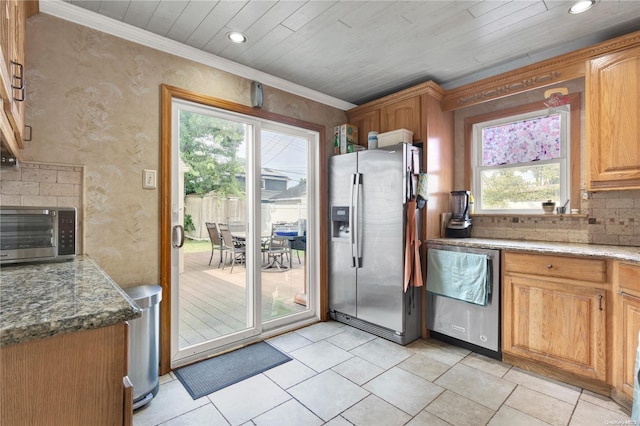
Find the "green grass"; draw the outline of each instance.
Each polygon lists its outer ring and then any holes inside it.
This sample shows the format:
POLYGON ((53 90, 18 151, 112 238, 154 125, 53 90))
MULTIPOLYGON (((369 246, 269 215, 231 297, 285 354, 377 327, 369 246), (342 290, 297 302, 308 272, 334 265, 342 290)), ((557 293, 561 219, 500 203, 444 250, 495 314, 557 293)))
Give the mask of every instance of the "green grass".
POLYGON ((210 252, 211 248, 211 244, 209 240, 204 240, 200 241, 187 238, 186 237, 183 248, 185 254, 186 253, 210 252))

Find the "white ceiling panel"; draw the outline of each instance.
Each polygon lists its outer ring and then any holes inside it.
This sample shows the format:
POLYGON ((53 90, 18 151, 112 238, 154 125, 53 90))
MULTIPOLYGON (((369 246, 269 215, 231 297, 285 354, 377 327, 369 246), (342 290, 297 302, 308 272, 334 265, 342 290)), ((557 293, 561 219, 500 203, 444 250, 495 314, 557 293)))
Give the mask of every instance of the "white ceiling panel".
POLYGON ((267 1, 259 1, 257 6, 247 7, 247 4, 235 14, 225 25, 222 30, 217 33, 202 49, 206 51, 218 55, 228 47, 233 50, 234 46, 229 41, 227 35, 229 32, 234 31, 245 33, 248 28, 249 28, 275 5, 275 2, 267 1))
POLYGON ((243 58, 239 61, 251 61, 253 54, 261 52, 254 47, 260 46, 260 49, 268 48, 276 45, 282 41, 284 35, 288 36, 293 32, 281 25, 282 21, 297 11, 306 2, 298 1, 288 1, 284 2, 278 2, 243 32, 247 37, 247 43, 240 45, 235 45, 227 44, 227 48, 223 51, 226 58, 233 60, 237 58, 243 58))
POLYGON ((640 29, 640 0, 601 0, 590 10, 580 15, 567 14, 572 2, 563 0, 465 1, 392 1, 250 0, 246 1, 208 0, 108 0, 96 1, 64 0, 66 4, 133 26, 204 51, 237 64, 336 99, 359 104, 429 79, 450 88, 552 57, 640 29), (232 45, 226 35, 231 30, 243 31, 248 38, 244 45, 232 45))
POLYGON ((97 13, 99 9, 101 1, 99 0, 72 0, 68 2, 71 3, 84 9, 97 13))
POLYGON ((130 1, 125 15, 123 19, 123 22, 136 27, 146 29, 149 22, 160 2, 159 0, 152 1, 152 0, 146 1, 130 1))
POLYGON ((334 6, 336 2, 326 1, 308 1, 305 5, 300 8, 293 14, 284 20, 281 24, 293 31, 297 31, 318 17, 326 10, 334 6))
POLYGON ((212 11, 216 6, 218 2, 190 1, 177 19, 172 25, 166 36, 171 39, 183 43, 185 43, 189 37, 195 30, 212 11))
POLYGON ((102 15, 104 15, 117 20, 122 20, 124 17, 126 12, 129 5, 129 1, 101 1, 97 12, 102 15))
POLYGON ((183 12, 191 0, 161 0, 154 12, 146 27, 147 30, 153 33, 165 36, 176 22, 176 20, 183 12))
MULTIPOLYGON (((469 13, 475 18, 481 17, 488 13, 496 11, 496 9, 502 9, 510 5, 515 2, 493 1, 484 1, 480 2, 471 2, 473 3, 468 9, 469 13)), ((520 3, 525 3, 524 1, 520 3)))
MULTIPOLYGON (((231 46, 225 52, 225 54, 229 54, 232 59, 251 67, 258 68, 258 65, 265 63, 265 56, 269 56, 270 52, 291 36, 293 32, 292 30, 282 25, 279 25, 270 31, 267 37, 260 38, 249 46, 239 54, 235 55, 233 54, 231 46)), ((241 49, 240 45, 237 49, 241 49)))
POLYGON ((196 48, 201 49, 219 32, 223 29, 226 23, 235 16, 238 11, 242 9, 246 2, 238 1, 219 1, 213 9, 188 38, 186 44, 196 48))

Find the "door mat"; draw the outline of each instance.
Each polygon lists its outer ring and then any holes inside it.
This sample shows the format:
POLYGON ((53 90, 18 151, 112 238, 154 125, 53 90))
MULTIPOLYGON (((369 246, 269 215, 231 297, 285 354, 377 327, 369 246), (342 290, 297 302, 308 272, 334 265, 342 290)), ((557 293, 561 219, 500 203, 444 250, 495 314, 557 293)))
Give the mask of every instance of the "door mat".
POLYGON ((174 370, 175 374, 194 400, 268 370, 291 360, 292 358, 264 342, 261 342, 174 370))

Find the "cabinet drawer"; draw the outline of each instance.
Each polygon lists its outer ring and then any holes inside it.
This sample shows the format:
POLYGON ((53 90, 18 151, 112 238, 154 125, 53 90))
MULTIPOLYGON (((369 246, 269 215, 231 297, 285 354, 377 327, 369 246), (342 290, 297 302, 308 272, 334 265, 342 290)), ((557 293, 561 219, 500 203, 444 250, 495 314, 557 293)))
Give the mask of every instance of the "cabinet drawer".
POLYGON ((562 257, 550 255, 540 255, 505 252, 504 256, 504 267, 506 272, 512 272, 536 275, 546 277, 566 278, 581 281, 600 283, 605 283, 607 280, 607 268, 605 260, 595 259, 589 259, 573 257, 562 257))
POLYGON ((624 290, 628 290, 633 292, 640 296, 640 266, 633 265, 629 264, 621 263, 619 265, 619 284, 620 288, 624 290))

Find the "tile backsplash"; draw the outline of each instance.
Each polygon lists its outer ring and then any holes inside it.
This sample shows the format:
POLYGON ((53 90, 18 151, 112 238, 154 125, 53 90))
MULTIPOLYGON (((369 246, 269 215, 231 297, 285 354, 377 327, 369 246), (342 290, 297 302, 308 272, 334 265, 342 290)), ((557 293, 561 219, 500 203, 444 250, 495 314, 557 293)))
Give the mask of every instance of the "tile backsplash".
MULTIPOLYGON (((83 200, 84 166, 63 165, 28 162, 23 162, 17 167, 4 167, 0 169, 0 205, 7 206, 35 206, 58 207, 73 207, 77 208, 78 228, 78 235, 83 235, 83 200)), ((82 238, 78 238, 78 253, 83 253, 83 245, 82 238)))
POLYGON ((581 213, 588 215, 572 216, 541 215, 537 216, 527 215, 479 215, 473 217, 472 237, 481 238, 500 238, 507 239, 599 244, 630 246, 640 246, 640 189, 629 191, 613 191, 589 193, 589 199, 581 201, 581 213))
POLYGON ((583 202, 588 206, 590 243, 632 246, 640 246, 640 190, 633 190, 629 191, 614 191, 591 193, 589 199, 583 202))
POLYGON ((586 217, 568 215, 564 216, 541 215, 537 216, 513 214, 515 215, 481 215, 472 217, 473 226, 472 231, 472 237, 481 238, 492 238, 537 241, 568 242, 577 243, 589 243, 588 221, 586 217))

